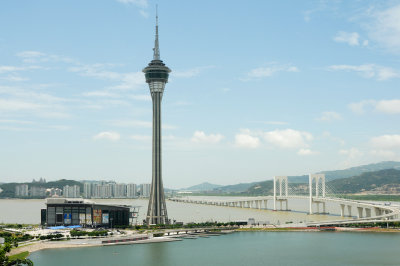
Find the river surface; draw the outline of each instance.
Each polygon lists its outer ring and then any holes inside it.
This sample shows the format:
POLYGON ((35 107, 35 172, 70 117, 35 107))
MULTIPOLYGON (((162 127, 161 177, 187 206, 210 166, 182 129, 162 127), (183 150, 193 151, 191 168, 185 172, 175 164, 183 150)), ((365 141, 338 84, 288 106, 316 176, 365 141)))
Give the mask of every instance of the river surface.
MULTIPOLYGON (((197 222, 216 221, 220 222, 239 221, 246 221, 250 218, 254 218, 256 222, 265 222, 273 224, 282 224, 288 222, 298 223, 302 222, 327 220, 332 219, 339 219, 342 217, 329 215, 307 215, 307 209, 308 203, 306 200, 292 199, 289 202, 289 208, 294 211, 272 211, 272 200, 268 200, 268 210, 262 210, 228 207, 204 205, 167 201, 168 216, 173 220, 184 222, 197 222)), ((45 208, 45 200, 42 199, 38 200, 31 199, 27 200, 19 199, 0 199, 0 223, 15 223, 36 224, 40 224, 40 209, 45 208)), ((134 206, 140 206, 138 222, 142 221, 146 215, 148 200, 144 199, 94 199, 95 203, 110 204, 124 204, 134 206)), ((338 206, 327 204, 327 210, 332 214, 337 214, 339 210, 338 206)), ((197 199, 215 199, 218 197, 197 197, 197 199)), ((228 197, 222 197, 223 201, 229 199, 228 197)), ((231 198, 238 201, 241 198, 231 198)))
POLYGON ((123 266, 127 265, 168 266, 185 266, 189 265, 193 266, 216 265, 220 266, 231 265, 250 265, 254 266, 263 265, 323 265, 327 266, 336 265, 400 265, 399 249, 400 245, 400 235, 393 233, 325 232, 237 232, 232 234, 217 236, 212 236, 208 238, 186 239, 182 241, 158 243, 111 246, 62 249, 44 250, 32 253, 29 258, 33 260, 36 266, 47 266, 94 265, 103 266, 116 265, 123 266))

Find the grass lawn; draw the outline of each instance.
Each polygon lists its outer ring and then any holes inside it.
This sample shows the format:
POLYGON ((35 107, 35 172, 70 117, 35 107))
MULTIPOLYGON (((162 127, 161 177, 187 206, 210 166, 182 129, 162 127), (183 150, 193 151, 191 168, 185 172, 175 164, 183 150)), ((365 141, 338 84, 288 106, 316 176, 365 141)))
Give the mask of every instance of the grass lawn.
POLYGON ((12 260, 23 259, 27 258, 29 255, 29 251, 25 251, 11 256, 9 256, 9 258, 12 262, 12 260))

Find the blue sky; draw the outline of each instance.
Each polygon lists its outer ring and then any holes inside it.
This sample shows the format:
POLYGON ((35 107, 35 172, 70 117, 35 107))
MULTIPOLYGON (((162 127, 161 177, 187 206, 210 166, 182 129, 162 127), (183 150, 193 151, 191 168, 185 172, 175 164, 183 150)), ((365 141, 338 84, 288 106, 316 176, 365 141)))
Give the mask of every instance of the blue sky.
MULTIPOLYGON (((386 160, 400 160, 400 1, 240 1, 185 1, 159 1, 160 41, 161 58, 173 70, 163 96, 163 179, 166 187, 176 188, 188 186, 206 181, 219 184, 228 184, 269 179, 276 175, 295 175, 342 168, 386 160)), ((52 180, 63 178, 78 179, 114 179, 120 182, 146 183, 151 181, 151 98, 141 70, 152 60, 152 48, 154 43, 155 1, 148 0, 26 1, 1 1, 0 9, 0 182, 21 182, 42 177, 52 180)))

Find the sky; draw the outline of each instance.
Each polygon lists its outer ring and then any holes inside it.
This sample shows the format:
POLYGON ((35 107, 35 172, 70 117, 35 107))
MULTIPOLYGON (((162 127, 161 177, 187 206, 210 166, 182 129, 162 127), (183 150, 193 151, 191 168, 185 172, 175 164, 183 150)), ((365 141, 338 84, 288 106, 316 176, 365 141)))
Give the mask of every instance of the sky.
POLYGON ((151 167, 152 101, 142 70, 151 60, 154 41, 155 7, 158 3, 161 58, 172 71, 162 101, 163 153, 163 183, 167 188, 181 188, 205 182, 224 185, 265 180, 277 175, 299 175, 390 160, 400 160, 400 1, 250 1, 110 0, 62 1, 40 0, 34 1, 6 0, 0 2, 0 182, 24 182, 42 177, 48 180, 68 179, 85 180, 113 180, 126 183, 151 183, 151 167))

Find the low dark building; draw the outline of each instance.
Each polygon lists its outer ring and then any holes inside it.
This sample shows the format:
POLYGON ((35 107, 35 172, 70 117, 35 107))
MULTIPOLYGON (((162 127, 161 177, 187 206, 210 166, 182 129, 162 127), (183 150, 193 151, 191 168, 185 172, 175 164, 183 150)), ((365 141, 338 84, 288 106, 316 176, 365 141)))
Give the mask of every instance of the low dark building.
POLYGON ((83 227, 105 227, 128 226, 131 216, 130 211, 130 207, 126 205, 111 205, 97 204, 93 202, 81 199, 52 198, 48 198, 46 202, 47 208, 41 210, 41 221, 42 225, 51 226, 66 226, 79 225, 83 227))

